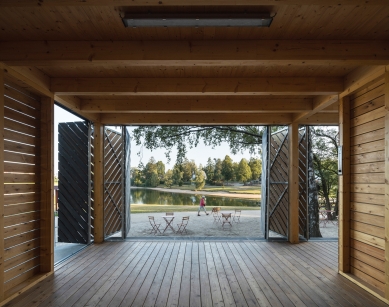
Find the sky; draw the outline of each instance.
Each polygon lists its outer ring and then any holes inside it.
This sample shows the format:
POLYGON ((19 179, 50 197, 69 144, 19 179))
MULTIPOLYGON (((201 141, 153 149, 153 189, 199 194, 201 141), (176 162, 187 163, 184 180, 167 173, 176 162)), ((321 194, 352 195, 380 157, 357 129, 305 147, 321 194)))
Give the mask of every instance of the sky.
MULTIPOLYGON (((233 155, 230 151, 227 142, 213 149, 211 147, 207 147, 201 142, 197 148, 189 149, 186 157, 190 160, 194 159, 197 165, 201 164, 205 166, 209 157, 214 158, 219 158, 223 160, 226 155, 230 156, 234 162, 238 162, 243 158, 249 160, 250 156, 249 152, 247 151, 242 154, 233 155)), ((171 162, 168 165, 164 149, 159 149, 154 151, 150 151, 137 146, 132 141, 131 146, 131 167, 138 166, 141 161, 145 165, 153 156, 156 161, 161 161, 166 165, 166 170, 174 166, 176 155, 176 149, 170 154, 171 158, 171 162), (138 156, 138 152, 141 152, 140 156, 138 156)), ((55 106, 54 117, 55 126, 54 129, 55 136, 54 149, 55 153, 58 153, 58 123, 63 122, 81 121, 82 119, 74 115, 58 106, 55 106)), ((58 173, 58 155, 55 154, 54 161, 54 169, 56 176, 58 173)), ((133 127, 129 127, 130 132, 133 127)))

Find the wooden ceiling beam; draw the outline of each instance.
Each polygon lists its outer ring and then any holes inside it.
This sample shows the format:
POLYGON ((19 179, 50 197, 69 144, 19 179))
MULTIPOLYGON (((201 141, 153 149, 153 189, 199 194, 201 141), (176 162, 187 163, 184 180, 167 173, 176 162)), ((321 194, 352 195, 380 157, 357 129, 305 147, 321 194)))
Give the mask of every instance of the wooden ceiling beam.
POLYGON ((310 65, 389 65, 389 41, 372 41, 368 43, 364 41, 324 40, 222 40, 215 41, 203 40, 201 41, 85 41, 14 41, 0 42, 0 61, 12 66, 35 66, 72 65, 113 64, 133 66, 191 66, 195 65, 208 66, 267 65, 271 64, 310 65))
POLYGON ((339 123, 339 114, 337 113, 318 113, 313 115, 308 118, 305 118, 300 121, 299 120, 299 124, 306 125, 338 125, 339 123))
POLYGON ((120 100, 116 99, 96 100, 81 100, 80 110, 86 114, 90 112, 99 113, 170 113, 168 112, 181 113, 193 112, 198 113, 252 113, 297 112, 308 111, 312 109, 312 99, 294 98, 275 98, 259 97, 255 99, 182 99, 128 99, 120 100))
POLYGON ((285 113, 280 114, 270 113, 238 113, 230 114, 226 113, 204 114, 188 113, 135 113, 131 114, 115 113, 103 113, 101 116, 101 122, 106 125, 188 125, 202 124, 213 125, 242 125, 246 124, 265 125, 279 125, 291 123, 292 118, 291 114, 285 113))
POLYGON ((169 95, 173 96, 180 95, 332 95, 343 91, 343 78, 315 77, 303 77, 283 78, 278 78, 51 78, 51 90, 58 95, 95 95, 103 93, 107 95, 169 95))
POLYGON ((298 114, 293 115, 293 121, 296 122, 301 122, 304 120, 308 120, 311 116, 316 114, 330 106, 338 101, 339 97, 338 95, 330 95, 326 96, 319 96, 315 98, 314 98, 312 110, 298 114))
MULTIPOLYGON (((39 0, 34 1, 28 0, 2 0, 0 3, 0 7, 40 7, 45 6, 49 7, 68 6, 130 6, 145 6, 147 7, 154 6, 158 7, 175 6, 183 7, 188 6, 215 6, 215 2, 204 0, 193 0, 188 2, 177 0, 164 0, 163 2, 159 0, 92 0, 88 1, 72 0, 39 0)), ((372 5, 387 5, 387 0, 317 0, 260 0, 242 0, 238 1, 234 0, 223 0, 217 2, 217 6, 242 6, 289 5, 335 5, 339 6, 346 5, 350 5, 354 6, 361 5, 367 6, 372 5)))

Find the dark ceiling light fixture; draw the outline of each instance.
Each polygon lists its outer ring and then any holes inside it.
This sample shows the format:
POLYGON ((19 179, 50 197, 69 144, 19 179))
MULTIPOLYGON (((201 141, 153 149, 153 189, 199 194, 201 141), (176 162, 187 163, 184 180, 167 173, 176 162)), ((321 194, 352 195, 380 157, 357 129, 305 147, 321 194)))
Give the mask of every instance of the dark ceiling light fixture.
POLYGON ((237 14, 185 14, 153 14, 126 14, 122 19, 125 27, 131 27, 135 28, 140 27, 217 27, 269 27, 273 19, 269 14, 243 14, 245 13, 237 14))

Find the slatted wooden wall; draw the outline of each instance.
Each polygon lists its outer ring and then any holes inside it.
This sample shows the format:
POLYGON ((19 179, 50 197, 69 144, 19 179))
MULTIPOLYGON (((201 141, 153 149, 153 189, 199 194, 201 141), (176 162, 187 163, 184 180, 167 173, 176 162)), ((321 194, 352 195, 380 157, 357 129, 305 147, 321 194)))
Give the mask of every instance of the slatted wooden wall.
POLYGON ((382 294, 385 288, 385 257, 384 222, 385 206, 384 185, 385 181, 384 142, 385 113, 384 100, 384 81, 382 80, 359 91, 350 96, 350 130, 351 144, 350 173, 351 188, 350 201, 350 272, 373 287, 382 294))
POLYGON ((4 298, 8 297, 18 290, 25 281, 40 272, 40 195, 41 190, 40 183, 40 137, 41 113, 40 109, 41 105, 39 98, 11 84, 5 84, 4 89, 4 208, 4 225, 1 226, 4 232, 4 298))

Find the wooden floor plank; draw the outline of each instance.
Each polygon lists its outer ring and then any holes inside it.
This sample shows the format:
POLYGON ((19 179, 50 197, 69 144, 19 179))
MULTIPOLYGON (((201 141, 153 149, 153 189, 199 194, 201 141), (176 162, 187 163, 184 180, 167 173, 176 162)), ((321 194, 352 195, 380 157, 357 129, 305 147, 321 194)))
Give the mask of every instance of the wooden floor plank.
POLYGON ((187 243, 185 251, 185 256, 183 264, 181 281, 181 285, 180 289, 178 306, 185 307, 189 307, 190 305, 191 282, 191 263, 193 242, 192 241, 187 243))
POLYGON ((284 274, 278 267, 275 263, 265 258, 260 254, 256 248, 256 243, 249 242, 245 242, 246 247, 251 251, 256 259, 264 265, 264 267, 275 281, 276 281, 282 290, 295 305, 302 306, 316 306, 312 300, 307 297, 305 293, 304 293, 295 285, 293 281, 284 274))
POLYGON ((198 243, 199 266, 199 268, 200 288, 201 298, 201 305, 204 306, 212 306, 212 298, 208 266, 206 256, 206 254, 203 242, 198 243))
POLYGON ((201 291, 200 278, 200 274, 199 247, 199 243, 197 242, 193 242, 192 245, 191 262, 190 285, 190 306, 193 307, 201 307, 202 303, 201 302, 201 291))
MULTIPOLYGON (((101 295, 107 291, 104 291, 104 286, 106 286, 107 282, 112 284, 112 282, 116 280, 127 266, 131 263, 142 250, 144 247, 146 242, 138 242, 138 244, 132 245, 132 249, 128 249, 125 255, 124 255, 117 261, 101 276, 95 282, 89 289, 87 292, 83 293, 81 297, 78 298, 78 300, 74 301, 73 306, 76 307, 81 306, 85 306, 95 293, 99 293, 101 299, 101 295)), ((71 300, 67 301, 67 306, 70 306, 71 300)))
POLYGON ((218 276, 216 268, 211 249, 210 244, 209 242, 204 242, 204 250, 205 254, 208 273, 209 284, 212 298, 212 306, 219 307, 225 307, 224 302, 222 294, 218 276))
POLYGON ((187 242, 182 242, 181 244, 176 263, 174 270, 174 272, 170 289, 168 289, 169 293, 167 304, 166 306, 178 306, 180 292, 181 286, 182 273, 184 264, 185 257, 185 253, 187 242))
POLYGON ((235 302, 226 274, 225 269, 220 259, 220 258, 217 247, 215 245, 213 241, 210 245, 211 252, 213 256, 213 259, 215 264, 216 272, 218 279, 222 295, 223 296, 224 306, 236 306, 235 302))
MULTIPOLYGON (((160 266, 162 261, 165 257, 169 243, 165 242, 162 246, 159 252, 148 271, 146 276, 140 286, 135 297, 132 295, 131 291, 127 294, 121 305, 122 306, 143 306, 145 299, 150 291, 151 286, 153 281, 160 266), (133 300, 131 304, 129 303, 133 300)), ((132 290, 134 294, 136 290, 133 284, 132 290)), ((146 270, 147 272, 147 267, 146 270)))
POLYGON ((230 242, 226 241, 194 241, 141 241, 109 242, 91 246, 57 266, 54 274, 4 306, 6 307, 39 306, 137 306, 298 306, 386 306, 384 302, 373 296, 337 273, 337 242, 310 242, 292 245, 287 243, 273 242, 243 241, 230 242))
MULTIPOLYGON (((163 257, 166 250, 167 244, 162 242, 157 244, 156 242, 157 246, 155 250, 149 257, 141 269, 139 269, 137 276, 132 276, 132 279, 136 278, 135 279, 130 287, 122 287, 117 294, 111 302, 109 306, 112 307, 120 306, 125 307, 131 306, 133 302, 141 288, 145 280, 151 280, 155 275, 155 271, 158 266, 158 261, 159 257, 163 257), (126 292, 127 289, 127 292, 119 304, 116 303, 122 298, 122 293, 126 292)), ((144 293, 149 293, 147 291, 143 292, 144 293)))
MULTIPOLYGON (((179 251, 180 249, 180 244, 179 242, 175 242, 173 246, 173 250, 171 256, 161 283, 161 287, 159 291, 158 296, 155 303, 155 306, 166 306, 169 295, 170 288, 172 287, 172 281, 179 251)), ((175 288, 178 285, 174 285, 175 288)))
POLYGON ((252 306, 252 299, 255 298, 251 290, 247 286, 247 282, 243 285, 244 289, 243 290, 233 269, 233 263, 231 263, 223 247, 224 241, 223 243, 217 242, 216 245, 218 251, 226 274, 227 279, 229 283, 235 302, 237 306, 252 306), (247 302, 244 292, 250 300, 247 302))
POLYGON ((270 302, 262 289, 255 279, 253 271, 251 271, 246 262, 241 256, 237 250, 234 244, 229 241, 225 247, 224 245, 225 250, 228 246, 229 251, 225 253, 228 255, 233 256, 232 263, 232 267, 234 270, 238 270, 241 272, 235 272, 239 277, 241 281, 244 277, 254 295, 256 300, 256 304, 258 304, 261 306, 283 306, 276 297, 272 291, 268 291, 269 289, 266 282, 264 286, 266 291, 270 292, 269 294, 271 298, 271 302, 270 302))
MULTIPOLYGON (((117 280, 112 284, 109 280, 101 290, 100 288, 101 293, 97 293, 88 301, 87 306, 98 306, 105 307, 109 305, 114 297, 120 290, 125 291, 132 283, 132 278, 142 267, 149 257, 153 252, 158 245, 148 242, 145 247, 143 252, 137 255, 134 260, 129 266, 127 266, 117 280)), ((124 292, 123 296, 126 294, 124 292)))
MULTIPOLYGON (((163 280, 170 260, 172 256, 172 254, 174 247, 174 243, 170 243, 169 245, 168 243, 167 249, 162 259, 153 281, 149 288, 148 294, 145 296, 145 300, 144 301, 143 306, 155 306, 156 302, 160 289, 163 284, 163 280)), ((136 300, 133 304, 135 306, 136 300)))

